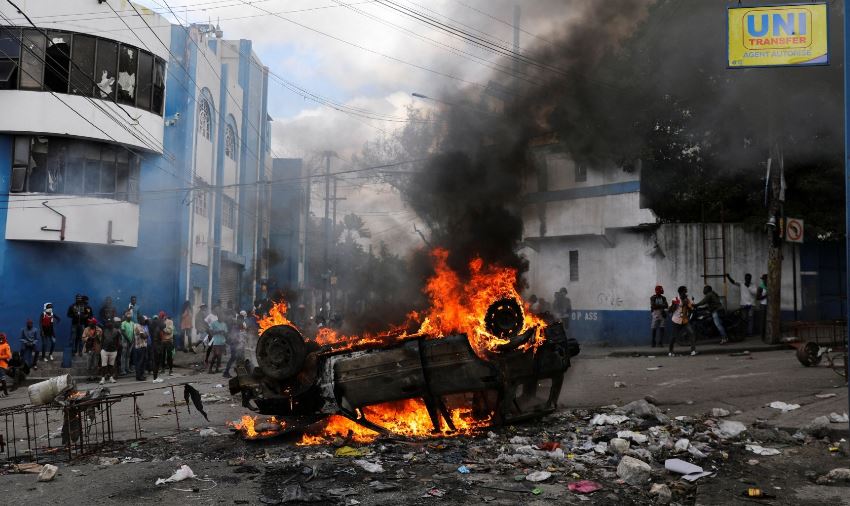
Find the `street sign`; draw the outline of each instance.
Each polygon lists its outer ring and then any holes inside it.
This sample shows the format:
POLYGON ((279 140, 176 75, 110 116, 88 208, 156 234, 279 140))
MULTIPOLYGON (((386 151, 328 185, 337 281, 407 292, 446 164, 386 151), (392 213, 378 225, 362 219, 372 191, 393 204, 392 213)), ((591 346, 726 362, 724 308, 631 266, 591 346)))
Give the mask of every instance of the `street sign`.
POLYGON ((790 218, 786 218, 786 228, 785 237, 787 242, 799 243, 803 243, 804 229, 804 222, 802 219, 790 218))
POLYGON ((728 7, 728 67, 733 68, 784 66, 824 65, 829 64, 828 39, 828 7, 826 3, 749 7, 728 7))

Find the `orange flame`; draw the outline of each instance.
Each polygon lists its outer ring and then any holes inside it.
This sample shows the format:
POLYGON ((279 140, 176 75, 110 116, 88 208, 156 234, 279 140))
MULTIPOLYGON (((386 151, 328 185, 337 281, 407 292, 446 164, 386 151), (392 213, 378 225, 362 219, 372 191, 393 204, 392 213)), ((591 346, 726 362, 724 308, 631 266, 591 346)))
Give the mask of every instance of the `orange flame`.
MULTIPOLYGON (((491 421, 491 417, 475 418, 471 409, 465 407, 450 409, 450 417, 457 431, 451 432, 443 425, 441 433, 433 433, 431 420, 424 402, 418 398, 374 405, 363 408, 361 412, 366 419, 389 430, 394 434, 415 438, 432 437, 436 435, 451 436, 470 434, 489 426, 491 421)), ((337 437, 360 443, 369 443, 375 440, 379 434, 344 417, 337 415, 333 415, 327 419, 320 435, 303 435, 298 445, 308 445, 325 444, 337 437)))
POLYGON ((257 322, 258 324, 260 335, 269 328, 278 325, 289 325, 295 327, 295 326, 291 321, 286 318, 288 307, 285 301, 279 301, 281 302, 276 302, 270 310, 268 315, 257 322))
POLYGON ((286 427, 286 423, 282 421, 278 421, 275 417, 270 417, 264 422, 260 422, 262 430, 259 432, 256 430, 258 417, 255 416, 243 415, 240 421, 227 422, 227 425, 240 432, 248 439, 252 439, 275 435, 279 433, 286 427), (276 429, 271 428, 276 426, 276 429))

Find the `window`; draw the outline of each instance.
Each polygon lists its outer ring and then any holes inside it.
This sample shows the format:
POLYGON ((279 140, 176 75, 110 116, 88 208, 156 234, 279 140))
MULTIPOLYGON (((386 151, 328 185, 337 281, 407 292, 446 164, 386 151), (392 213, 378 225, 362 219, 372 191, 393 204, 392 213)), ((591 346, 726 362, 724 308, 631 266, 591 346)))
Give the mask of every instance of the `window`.
POLYGON ((138 67, 138 50, 129 46, 121 45, 119 50, 118 85, 118 102, 124 104, 131 105, 135 105, 138 67))
POLYGON ((36 30, 24 30, 22 39, 23 45, 23 49, 21 61, 20 89, 31 90, 42 90, 45 53, 46 39, 40 31, 36 30))
POLYGON ((98 196, 133 202, 138 202, 139 157, 125 149, 101 143, 60 138, 15 136, 10 193, 24 192, 98 196))
POLYGON ((236 213, 235 206, 236 208, 235 201, 231 198, 224 195, 222 202, 222 225, 230 229, 235 229, 235 217, 236 213))
POLYGON ((227 125, 225 132, 225 152, 226 156, 232 160, 236 160, 236 135, 234 130, 231 125, 227 125))
POLYGON ((575 182, 587 182, 587 167, 584 165, 575 165, 575 182))
POLYGON ((118 60, 118 44, 114 42, 102 39, 97 39, 97 51, 95 73, 96 94, 97 98, 115 100, 116 76, 118 60))
POLYGON ((569 265, 570 281, 575 282, 579 281, 579 269, 578 264, 579 254, 578 250, 569 250, 569 265))
POLYGON ((63 93, 68 93, 69 86, 72 36, 70 33, 51 31, 48 35, 46 54, 46 63, 44 79, 44 87, 45 91, 49 91, 63 93))
POLYGON ((136 100, 136 106, 146 110, 151 110, 154 72, 153 67, 154 60, 152 55, 144 51, 139 51, 138 74, 136 100))
POLYGON ((95 56, 96 38, 84 35, 75 35, 73 39, 70 78, 70 93, 92 97, 94 90, 94 78, 95 56))
POLYGON ((209 102, 203 98, 199 103, 198 120, 198 131, 204 137, 209 140, 211 137, 211 114, 209 102))
POLYGON ((17 89, 18 85, 18 80, 21 48, 20 37, 20 30, 16 28, 10 28, 0 27, 0 90, 7 89, 17 89))
POLYGON ((203 179, 196 177, 195 181, 194 213, 204 217, 208 216, 206 184, 203 179))
POLYGON ((165 83, 165 62, 157 57, 154 65, 153 88, 153 99, 151 111, 162 116, 163 112, 165 83))
POLYGON ((163 114, 165 87, 165 62, 150 53, 131 46, 89 35, 55 30, 45 31, 23 27, 0 27, 0 90, 9 89, 34 90, 73 94, 109 100, 143 109, 159 115, 163 114))

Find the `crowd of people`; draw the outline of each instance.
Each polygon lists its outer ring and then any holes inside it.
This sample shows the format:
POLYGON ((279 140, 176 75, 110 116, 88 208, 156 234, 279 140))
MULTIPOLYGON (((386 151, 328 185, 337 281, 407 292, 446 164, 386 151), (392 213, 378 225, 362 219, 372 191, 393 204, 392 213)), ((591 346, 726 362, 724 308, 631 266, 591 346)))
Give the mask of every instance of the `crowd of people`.
MULTIPOLYGON (((244 350, 250 333, 257 334, 256 312, 234 311, 216 306, 211 312, 205 304, 195 313, 188 300, 181 309, 177 322, 163 309, 148 316, 142 312, 136 296, 132 296, 126 308, 116 308, 111 297, 107 297, 96 315, 86 295, 77 294, 65 315, 71 324, 70 349, 73 356, 85 357, 90 380, 99 378, 100 383, 116 383, 115 378, 133 374, 138 381, 146 381, 148 372, 152 374, 154 382, 161 382, 160 374, 173 375, 174 357, 177 352, 198 353, 199 348, 203 348, 205 369, 211 374, 218 374, 221 370, 223 358, 227 352, 229 358, 224 367, 223 376, 229 379, 232 366, 244 357, 244 350)), ((37 320, 28 319, 20 333, 20 350, 13 352, 6 335, 0 331, 0 394, 8 395, 6 380, 7 375, 13 377, 15 387, 21 384, 31 369, 38 369, 39 363, 53 361, 57 337, 57 326, 63 317, 57 315, 51 302, 46 302, 37 320)))
MULTIPOLYGON (((696 355, 696 336, 691 323, 694 312, 702 307, 711 314, 713 323, 720 336, 720 344, 726 344, 729 340, 723 322, 724 307, 721 298, 710 285, 703 286, 703 299, 696 302, 690 297, 686 286, 678 286, 677 295, 669 304, 661 285, 656 285, 654 294, 650 298, 651 326, 651 346, 655 348, 657 336, 659 347, 663 345, 667 317, 670 315, 673 334, 670 339, 668 356, 673 356, 676 341, 688 338, 691 355, 696 355)), ((761 316, 761 329, 764 333, 764 320, 768 298, 767 275, 763 275, 757 288, 752 282, 752 275, 746 272, 743 283, 736 282, 729 274, 725 275, 732 285, 740 288, 740 302, 741 316, 746 327, 746 337, 753 336, 756 310, 761 316)))

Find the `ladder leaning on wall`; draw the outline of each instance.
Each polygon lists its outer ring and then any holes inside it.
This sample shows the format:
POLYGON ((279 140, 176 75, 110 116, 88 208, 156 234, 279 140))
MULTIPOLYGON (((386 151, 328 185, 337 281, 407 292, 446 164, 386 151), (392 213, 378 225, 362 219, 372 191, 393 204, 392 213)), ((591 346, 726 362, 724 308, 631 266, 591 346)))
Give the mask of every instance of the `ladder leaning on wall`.
POLYGON ((723 208, 721 204, 720 213, 720 220, 719 224, 710 224, 705 221, 705 209, 703 208, 703 217, 701 225, 703 250, 703 276, 704 285, 711 285, 717 292, 718 286, 712 284, 713 280, 722 280, 722 291, 721 296, 724 306, 727 306, 728 296, 728 286, 726 278, 727 269, 726 260, 726 227, 723 208))

